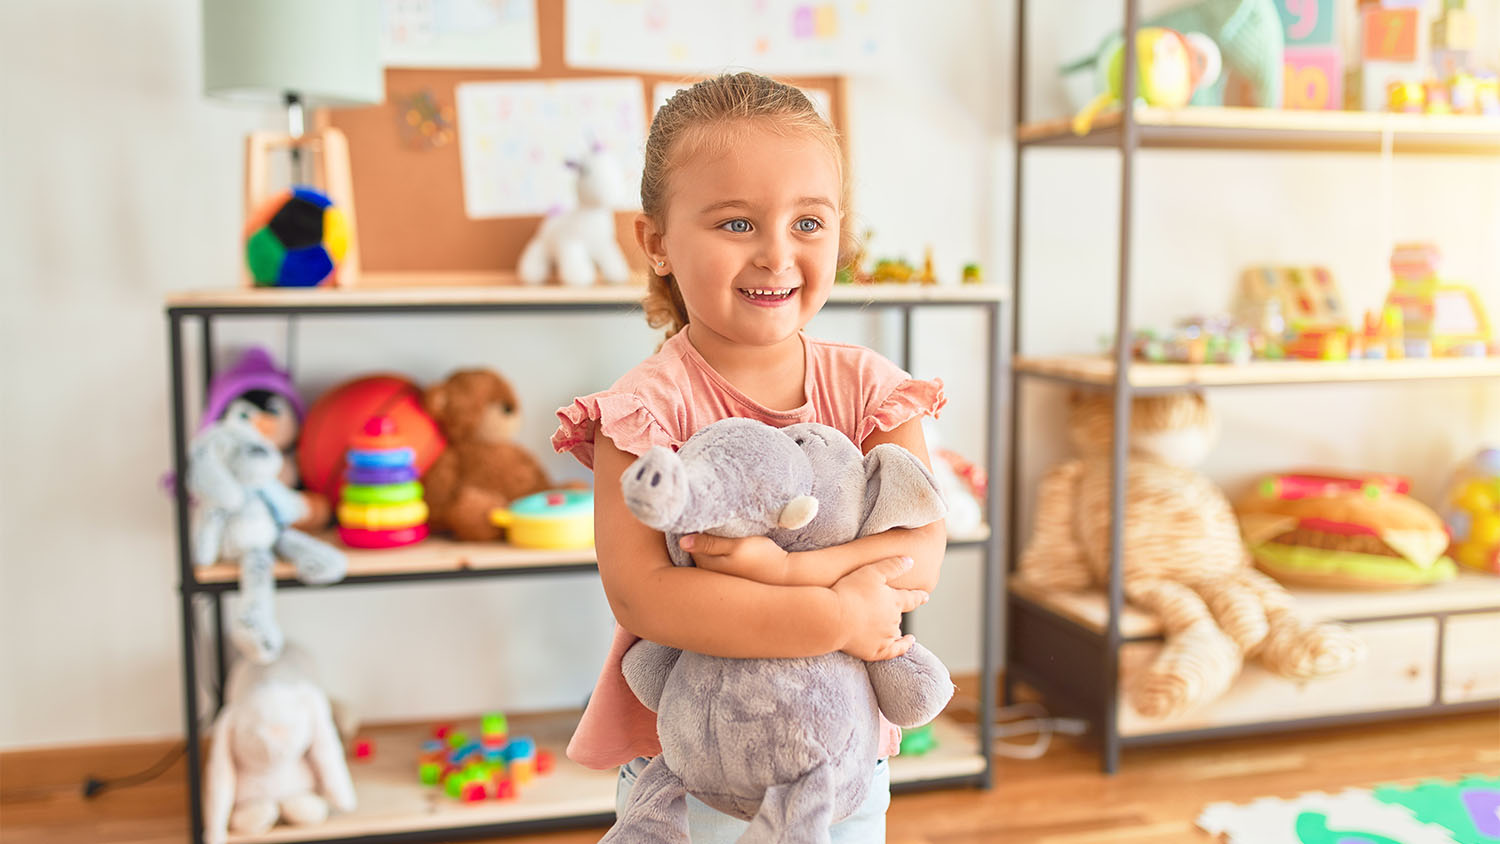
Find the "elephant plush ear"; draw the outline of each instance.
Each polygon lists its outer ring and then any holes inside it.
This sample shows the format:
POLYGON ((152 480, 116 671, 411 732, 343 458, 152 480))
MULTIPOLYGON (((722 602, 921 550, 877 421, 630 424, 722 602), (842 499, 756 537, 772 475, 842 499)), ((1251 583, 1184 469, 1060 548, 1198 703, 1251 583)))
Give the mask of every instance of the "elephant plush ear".
POLYGON ((892 528, 917 528, 936 521, 946 516, 947 508, 931 472, 915 455, 898 445, 883 442, 864 456, 865 484, 864 515, 859 534, 865 536, 883 532, 892 528))
POLYGON ((819 507, 819 501, 811 495, 799 495, 791 500, 781 511, 778 518, 778 526, 784 529, 793 530, 803 528, 816 517, 819 507))

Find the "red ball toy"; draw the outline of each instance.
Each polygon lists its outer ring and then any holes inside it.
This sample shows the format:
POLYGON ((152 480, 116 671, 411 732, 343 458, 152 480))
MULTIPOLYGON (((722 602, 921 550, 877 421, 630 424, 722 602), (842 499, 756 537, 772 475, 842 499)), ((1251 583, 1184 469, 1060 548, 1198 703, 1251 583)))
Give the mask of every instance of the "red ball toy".
POLYGON ((355 379, 335 387, 314 402, 304 419, 297 454, 301 477, 307 489, 324 495, 331 501, 337 501, 347 451, 371 417, 386 416, 393 422, 402 445, 411 447, 415 453, 415 469, 424 474, 446 447, 446 442, 432 418, 422 409, 422 390, 408 379, 395 375, 373 375, 355 379))

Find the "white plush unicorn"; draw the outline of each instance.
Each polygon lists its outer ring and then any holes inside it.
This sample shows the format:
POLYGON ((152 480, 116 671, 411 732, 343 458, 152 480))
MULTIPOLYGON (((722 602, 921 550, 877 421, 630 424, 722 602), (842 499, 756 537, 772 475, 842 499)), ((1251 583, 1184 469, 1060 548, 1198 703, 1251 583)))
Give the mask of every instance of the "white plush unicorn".
POLYGON ((594 144, 585 156, 565 163, 577 172, 577 207, 548 215, 522 251, 518 264, 518 275, 526 284, 540 284, 547 280, 555 263, 556 274, 564 284, 575 286, 593 285, 601 276, 609 283, 628 282, 630 270, 616 237, 614 210, 624 192, 623 180, 614 163, 598 144, 594 144))

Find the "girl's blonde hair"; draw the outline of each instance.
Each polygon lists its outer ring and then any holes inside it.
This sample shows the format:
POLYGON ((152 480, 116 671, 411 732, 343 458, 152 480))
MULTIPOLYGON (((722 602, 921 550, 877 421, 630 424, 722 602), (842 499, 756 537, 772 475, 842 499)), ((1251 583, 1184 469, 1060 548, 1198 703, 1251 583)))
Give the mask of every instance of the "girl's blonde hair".
MULTIPOLYGON (((856 239, 846 219, 850 205, 849 184, 837 131, 821 117, 801 90, 748 71, 710 78, 676 93, 660 108, 652 122, 645 147, 645 158, 641 184, 641 209, 660 229, 664 227, 668 182, 673 165, 698 152, 727 143, 729 136, 723 125, 735 121, 755 120, 780 133, 805 135, 826 145, 840 171, 840 266, 854 253, 856 239)), ((670 338, 688 324, 688 316, 674 276, 649 273, 647 293, 643 305, 649 326, 664 329, 670 338)))

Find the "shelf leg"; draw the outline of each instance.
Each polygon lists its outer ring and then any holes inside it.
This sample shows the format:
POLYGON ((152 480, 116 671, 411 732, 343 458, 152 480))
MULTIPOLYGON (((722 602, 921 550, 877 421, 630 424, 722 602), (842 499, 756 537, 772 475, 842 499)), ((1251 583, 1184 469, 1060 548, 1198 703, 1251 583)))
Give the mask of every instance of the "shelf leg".
MULTIPOLYGON (((1004 577, 1002 569, 1001 550, 1005 545, 1009 528, 1001 519, 1002 510, 998 484, 992 481, 986 503, 986 520, 992 531, 985 544, 982 578, 982 618, 980 720, 981 751, 986 760, 981 782, 983 788, 993 785, 993 756, 995 701, 1000 655, 1000 617, 1004 577)), ((1001 449, 994 435, 1003 413, 1002 400, 1003 380, 1006 376, 1004 346, 1002 342, 1002 312, 1000 303, 992 303, 986 311, 986 413, 991 436, 986 448, 986 470, 990 479, 1001 478, 1001 449)), ((1007 684, 1006 697, 1011 693, 1007 684)))
POLYGON ((183 319, 175 313, 169 313, 170 384, 175 510, 181 621, 182 665, 190 839, 195 844, 202 844, 203 834, 200 745, 194 636, 193 587, 195 582, 191 566, 187 492, 185 480, 187 465, 187 427, 185 401, 185 379, 183 363, 183 319))
POLYGON ((227 684, 227 662, 224 615, 224 607, 225 597, 223 592, 215 592, 213 596, 214 606, 216 674, 217 680, 217 707, 221 712, 224 707, 227 684))

